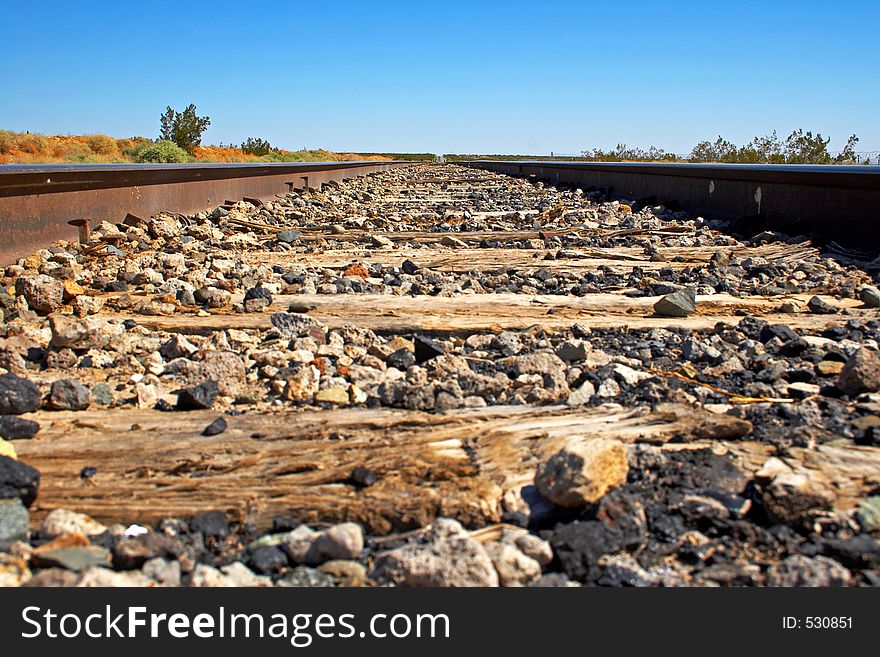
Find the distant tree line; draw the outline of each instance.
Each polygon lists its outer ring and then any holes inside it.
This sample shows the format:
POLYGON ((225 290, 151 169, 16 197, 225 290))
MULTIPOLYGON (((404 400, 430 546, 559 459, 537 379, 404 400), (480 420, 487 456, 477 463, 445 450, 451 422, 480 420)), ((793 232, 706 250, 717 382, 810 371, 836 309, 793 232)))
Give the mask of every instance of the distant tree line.
POLYGON ((601 161, 683 161, 717 163, 815 164, 852 164, 867 163, 867 160, 861 160, 855 150, 859 138, 854 134, 849 137, 843 149, 834 155, 828 151, 829 138, 817 133, 796 129, 784 141, 780 140, 775 130, 770 135, 758 136, 744 146, 738 146, 719 135, 715 141, 701 141, 685 156, 667 152, 653 146, 646 150, 628 147, 624 144, 618 144, 615 148, 606 151, 595 149, 582 151, 583 159, 601 161))

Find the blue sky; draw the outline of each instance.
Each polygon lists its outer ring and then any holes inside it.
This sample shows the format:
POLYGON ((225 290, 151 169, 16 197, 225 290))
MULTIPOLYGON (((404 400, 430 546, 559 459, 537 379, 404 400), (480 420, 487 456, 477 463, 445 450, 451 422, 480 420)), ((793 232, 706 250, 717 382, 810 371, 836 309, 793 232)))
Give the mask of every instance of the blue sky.
POLYGON ((159 113, 169 104, 180 109, 192 101, 213 120, 204 143, 239 142, 249 136, 262 137, 281 147, 363 151, 405 151, 542 154, 625 144, 685 152, 699 140, 721 134, 739 144, 775 128, 783 137, 798 126, 832 136, 831 148, 840 147, 851 132, 860 136, 859 150, 880 150, 880 43, 880 1, 825 2, 610 2, 517 1, 303 2, 177 2, 23 2, 3 0, 4 46, 0 64, 0 128, 54 134, 106 133, 118 137, 157 134, 159 113))

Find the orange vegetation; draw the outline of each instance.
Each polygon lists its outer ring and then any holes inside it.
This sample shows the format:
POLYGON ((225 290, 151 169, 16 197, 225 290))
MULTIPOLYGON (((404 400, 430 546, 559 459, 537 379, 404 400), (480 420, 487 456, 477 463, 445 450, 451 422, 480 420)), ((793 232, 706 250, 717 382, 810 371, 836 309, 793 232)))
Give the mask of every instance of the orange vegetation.
MULTIPOLYGON (((137 149, 152 141, 143 137, 117 139, 106 135, 50 136, 33 133, 18 133, 0 130, 0 164, 77 163, 134 163, 137 149)), ((266 156, 257 156, 243 153, 240 148, 202 146, 195 149, 194 160, 210 162, 307 161, 381 160, 389 159, 381 156, 366 156, 347 153, 333 153, 322 149, 301 151, 278 151, 266 156)))

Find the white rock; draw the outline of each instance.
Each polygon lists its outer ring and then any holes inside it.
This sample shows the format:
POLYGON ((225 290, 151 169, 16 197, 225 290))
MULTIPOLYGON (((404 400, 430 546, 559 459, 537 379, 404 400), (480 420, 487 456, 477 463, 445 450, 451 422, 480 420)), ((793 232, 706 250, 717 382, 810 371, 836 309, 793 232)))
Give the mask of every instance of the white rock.
POLYGON ((88 515, 64 509, 55 509, 46 516, 41 527, 41 534, 50 538, 67 533, 77 533, 89 536, 100 534, 106 530, 106 526, 96 521, 88 515))

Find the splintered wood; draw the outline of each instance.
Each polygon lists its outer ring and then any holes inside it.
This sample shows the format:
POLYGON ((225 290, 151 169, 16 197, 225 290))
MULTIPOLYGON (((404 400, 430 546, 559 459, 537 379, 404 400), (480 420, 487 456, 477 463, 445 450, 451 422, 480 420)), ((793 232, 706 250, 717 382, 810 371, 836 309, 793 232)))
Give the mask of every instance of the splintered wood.
MULTIPOLYGON (((75 508, 105 522, 152 522, 167 516, 184 516, 219 508, 265 529, 274 517, 292 512, 306 522, 358 520, 373 534, 428 525, 438 515, 453 517, 473 527, 500 521, 503 503, 515 509, 523 487, 531 484, 537 464, 573 436, 608 437, 663 449, 707 447, 732 453, 746 470, 756 471, 771 453, 767 445, 747 441, 749 422, 680 405, 666 405, 655 409, 535 407, 509 406, 452 411, 440 415, 392 409, 360 409, 246 414, 228 418, 228 431, 210 439, 199 433, 217 414, 206 411, 179 415, 150 410, 95 411, 86 422, 73 412, 34 414, 45 427, 37 439, 21 442, 20 457, 41 470, 43 482, 35 512, 38 518, 54 508, 75 508), (349 480, 354 467, 374 469, 379 481, 361 489, 349 480), (84 467, 95 467, 98 473, 87 480, 79 476, 84 467)), ((818 450, 792 450, 787 460, 790 466, 839 490, 838 504, 844 508, 880 482, 879 450, 825 447, 818 450)))
POLYGON ((38 513, 70 505, 103 521, 153 521, 165 516, 185 515, 221 508, 264 527, 274 517, 294 510, 305 521, 358 520, 375 533, 424 525, 438 515, 453 516, 472 526, 500 520, 502 499, 530 482, 539 459, 552 453, 572 433, 609 434, 627 441, 662 443, 680 435, 743 435, 748 429, 747 422, 676 406, 662 411, 582 410, 504 406, 434 415, 415 411, 362 409, 251 414, 228 418, 229 428, 220 436, 208 439, 199 433, 217 414, 203 412, 180 415, 143 410, 93 412, 86 423, 72 413, 36 414, 44 428, 38 439, 21 444, 21 457, 39 469, 43 476, 38 513), (380 477, 374 485, 360 489, 348 482, 353 468, 360 466, 374 470, 380 477), (78 474, 87 466, 98 468, 95 477, 83 480, 78 474))
MULTIPOLYGON (((734 297, 722 294, 697 297, 699 311, 687 318, 656 317, 652 309, 655 297, 632 298, 619 294, 594 294, 582 297, 555 295, 530 295, 511 293, 465 295, 455 297, 399 296, 377 294, 327 295, 276 295, 270 311, 285 311, 291 302, 315 308, 309 314, 331 328, 354 324, 382 334, 423 333, 466 335, 474 332, 522 329, 538 324, 549 330, 559 330, 577 323, 593 328, 628 326, 632 328, 659 328, 682 327, 694 329, 710 329, 720 322, 734 324, 740 321, 736 311, 744 311, 794 327, 821 330, 826 326, 843 323, 842 317, 810 314, 784 315, 777 312, 780 300, 763 297, 734 297)), ((145 316, 116 313, 115 317, 136 319, 138 323, 152 329, 189 333, 197 333, 223 329, 266 329, 271 326, 268 314, 215 312, 204 316, 179 314, 167 316, 145 316)), ((810 295, 789 295, 805 304, 810 295)), ((232 297, 235 302, 243 299, 241 294, 232 297)), ((851 306, 858 302, 847 300, 851 306)))

